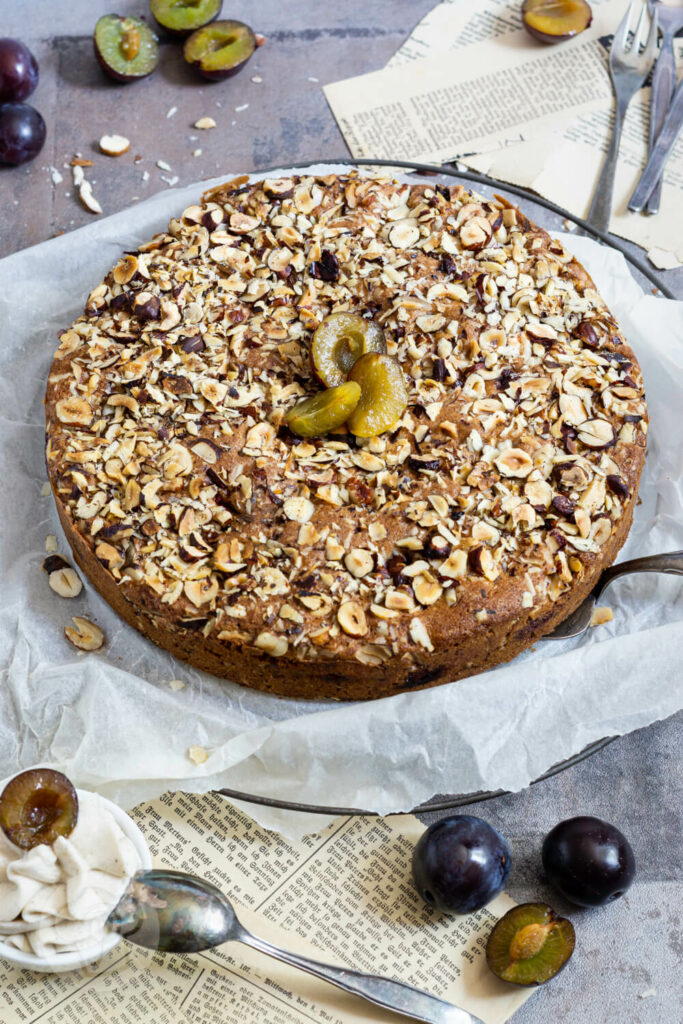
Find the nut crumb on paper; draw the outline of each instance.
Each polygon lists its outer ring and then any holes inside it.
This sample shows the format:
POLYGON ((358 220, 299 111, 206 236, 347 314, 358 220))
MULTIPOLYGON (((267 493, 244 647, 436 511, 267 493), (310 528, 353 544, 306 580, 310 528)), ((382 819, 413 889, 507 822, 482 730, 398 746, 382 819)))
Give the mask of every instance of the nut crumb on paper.
POLYGON ((187 752, 187 756, 194 764, 199 765, 205 763, 208 759, 209 755, 207 750, 203 746, 196 745, 189 748, 187 752))
POLYGON ((45 551, 49 554, 58 552, 58 544, 57 539, 55 535, 50 534, 46 536, 45 541, 45 551))
POLYGON ((185 688, 185 684, 182 680, 178 679, 173 679, 168 684, 170 688, 173 692, 177 692, 185 688))
POLYGON ((603 625, 613 620, 613 612, 611 608, 607 606, 599 606, 594 608, 591 618, 590 625, 592 627, 603 625))
POLYGON ((88 651, 95 651, 100 649, 104 643, 104 633, 98 626, 86 618, 79 616, 72 617, 73 627, 65 627, 64 632, 67 639, 76 647, 81 650, 88 651))
POLYGON ((199 119, 194 123, 194 127, 201 130, 207 130, 215 128, 216 124, 215 120, 212 117, 206 116, 199 119))

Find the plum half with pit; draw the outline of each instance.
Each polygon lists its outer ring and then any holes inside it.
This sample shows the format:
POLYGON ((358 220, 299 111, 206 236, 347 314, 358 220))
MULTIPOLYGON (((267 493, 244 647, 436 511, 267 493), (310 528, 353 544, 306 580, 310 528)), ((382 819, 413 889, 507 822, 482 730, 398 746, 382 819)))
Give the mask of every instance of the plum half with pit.
POLYGON ((9 781, 0 795, 0 826, 7 837, 15 846, 25 850, 44 844, 51 845, 60 836, 67 838, 76 826, 78 818, 78 797, 70 780, 60 772, 47 768, 37 768, 22 772, 9 781))
POLYGON ((606 821, 593 816, 578 816, 561 822, 548 833, 543 842, 542 853, 543 867, 550 882, 568 900, 580 906, 588 907, 605 905, 621 897, 631 885, 635 876, 635 859, 631 845, 620 830, 606 821))
POLYGON ((425 831, 415 848, 412 861, 413 878, 418 891, 427 904, 445 913, 456 914, 471 913, 485 906, 502 891, 510 871, 511 855, 507 841, 495 828, 482 819, 468 815, 455 815, 435 823, 425 831))
POLYGON ((553 44, 571 39, 589 27, 592 21, 592 10, 586 0, 524 0, 522 11, 523 24, 529 33, 538 41, 548 44, 553 44))
POLYGON ((5 37, 0 39, 0 103, 11 102, 19 102, 28 98, 36 88, 39 78, 39 66, 33 54, 25 44, 15 39, 5 37))
POLYGON ((319 380, 329 388, 344 383, 357 360, 369 352, 386 353, 386 345, 382 328, 376 322, 350 312, 339 312, 330 315, 324 319, 316 329, 311 345, 310 356, 313 371, 319 380))
POLYGON ((109 14, 101 17, 96 24, 93 38, 95 51, 98 61, 105 72, 117 82, 128 83, 147 77, 156 69, 159 61, 159 45, 157 36, 146 22, 134 17, 124 17, 114 14, 109 14))
POLYGON ((257 46, 256 36, 249 26, 237 20, 218 20, 193 32, 185 42, 183 51, 185 60, 197 69, 202 76, 211 81, 218 81, 234 75, 240 71, 253 54, 257 46))
POLYGON ((511 908, 494 926, 487 941, 486 954, 488 966, 497 977, 504 981, 523 986, 541 985, 557 974, 566 964, 574 951, 575 943, 575 934, 573 926, 569 920, 557 916, 551 907, 541 904, 527 903, 511 908))
POLYGON ((212 22, 219 16, 223 0, 150 0, 150 9, 155 21, 162 30, 174 38, 182 38, 212 22))
POLYGON ((32 159, 42 150, 46 135, 45 121, 40 113, 29 104, 17 102, 0 105, 0 164, 19 165, 32 159))

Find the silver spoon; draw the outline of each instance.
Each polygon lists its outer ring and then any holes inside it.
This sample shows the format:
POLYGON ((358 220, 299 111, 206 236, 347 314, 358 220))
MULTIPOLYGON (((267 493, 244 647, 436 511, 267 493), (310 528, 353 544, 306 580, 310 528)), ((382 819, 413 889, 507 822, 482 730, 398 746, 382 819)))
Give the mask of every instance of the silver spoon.
POLYGON ((608 568, 601 575, 598 582, 589 595, 554 631, 543 638, 545 640, 563 640, 582 635, 590 625, 592 614, 596 604, 608 586, 619 577, 639 572, 656 572, 668 574, 683 575, 683 550, 635 559, 608 568))
POLYGON ((132 879, 126 892, 108 918, 107 926, 133 943, 149 949, 174 953, 193 953, 218 946, 229 941, 239 941, 388 1010, 430 1024, 484 1024, 480 1019, 430 994, 397 981, 319 962, 282 949, 252 934, 241 925, 229 900, 219 889, 200 877, 170 870, 139 871, 132 879))

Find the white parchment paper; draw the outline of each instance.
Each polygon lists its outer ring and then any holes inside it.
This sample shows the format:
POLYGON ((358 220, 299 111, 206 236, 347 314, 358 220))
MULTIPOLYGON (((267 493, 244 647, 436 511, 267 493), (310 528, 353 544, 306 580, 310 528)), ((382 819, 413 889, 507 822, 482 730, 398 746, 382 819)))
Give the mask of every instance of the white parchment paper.
MULTIPOLYGON (((0 261, 0 778, 37 762, 53 763, 83 788, 92 788, 128 807, 169 789, 205 790, 226 787, 295 801, 387 811, 406 810, 437 793, 522 788, 546 769, 603 736, 626 733, 672 714, 683 705, 683 586, 677 577, 637 576, 616 583, 607 595, 615 620, 578 641, 541 644, 509 665, 457 683, 362 704, 344 705, 286 700, 255 693, 194 670, 155 647, 118 619, 87 582, 80 597, 65 601, 50 590, 42 566, 46 534, 55 534, 68 557, 51 496, 40 494, 45 482, 43 396, 58 331, 81 313, 85 297, 124 250, 132 248, 162 228, 206 187, 215 181, 167 191, 124 212, 0 261), (80 613, 103 627, 108 641, 102 652, 81 655, 64 639, 63 627, 80 613), (196 767, 186 754, 193 744, 209 750, 208 761, 196 767), (170 688, 171 680, 183 680, 183 689, 170 688)), ((583 238, 562 239, 587 266, 639 357, 645 375, 651 418, 649 449, 634 526, 619 559, 683 548, 683 453, 679 429, 683 400, 683 304, 642 294, 620 255, 583 238)), ((256 809, 258 820, 292 835, 321 827, 321 818, 256 809)))

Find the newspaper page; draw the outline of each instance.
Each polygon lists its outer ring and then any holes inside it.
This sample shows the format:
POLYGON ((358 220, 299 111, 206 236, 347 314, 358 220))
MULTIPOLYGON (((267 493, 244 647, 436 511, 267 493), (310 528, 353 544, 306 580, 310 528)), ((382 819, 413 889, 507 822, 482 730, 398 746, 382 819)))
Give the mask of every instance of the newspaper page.
MULTIPOLYGON (((293 842, 265 830, 221 796, 174 793, 138 807, 132 814, 148 840, 156 867, 186 871, 209 879, 233 900, 241 922, 254 933, 278 945, 324 961, 395 978, 431 992, 476 1014, 486 1024, 503 1024, 531 993, 499 982, 486 967, 484 948, 492 924, 514 904, 505 894, 475 914, 453 917, 441 915, 424 905, 411 883, 410 866, 413 848, 424 826, 414 817, 339 818, 318 833, 293 842)), ((0 959, 0 1024, 217 1024, 334 1024, 393 1024, 396 1016, 240 944, 233 943, 189 957, 150 953, 123 941, 104 958, 87 969, 66 974, 41 975, 19 970, 0 959)))
POLYGON ((354 156, 389 159, 393 157, 444 162, 472 153, 496 148, 529 135, 546 133, 579 113, 606 105, 612 93, 601 40, 611 20, 607 12, 622 2, 613 0, 598 9, 591 28, 561 47, 527 46, 529 36, 522 30, 474 44, 411 63, 408 71, 401 65, 325 86, 326 97, 354 156))
MULTIPOLYGON (((468 166, 511 183, 529 187, 581 217, 587 212, 608 146, 612 123, 613 97, 609 82, 601 101, 579 108, 575 100, 574 83, 570 77, 551 86, 564 91, 569 103, 551 118, 528 118, 525 124, 513 121, 515 131, 491 133, 469 143, 469 152, 459 145, 449 158, 445 151, 409 152, 410 158, 446 161, 455 156, 468 166)), ((410 106, 416 88, 411 76, 423 66, 461 62, 475 54, 483 66, 493 66, 502 74, 501 58, 512 48, 522 54, 548 54, 548 49, 535 44, 521 27, 519 4, 504 0, 479 0, 475 10, 468 0, 444 0, 423 19, 386 67, 406 79, 396 92, 393 103, 410 106), (410 63, 410 75, 406 75, 405 65, 410 63)), ((654 218, 628 212, 627 204, 646 162, 650 93, 649 86, 636 95, 627 114, 616 181, 611 231, 645 247, 653 263, 664 270, 683 264, 683 136, 679 140, 665 170, 660 214, 654 218)), ((625 13, 629 0, 601 0, 593 3, 594 21, 589 32, 594 33, 602 67, 607 56, 604 46, 625 13)), ((340 114, 334 111, 353 153, 356 123, 369 117, 355 110, 348 135, 340 114)), ((393 156, 406 154, 396 147, 393 125, 389 141, 393 156)), ((450 117, 451 134, 458 131, 458 121, 444 108, 443 117, 450 117)), ((678 59, 683 61, 683 39, 676 42, 678 59)), ((490 103, 483 106, 479 96, 481 124, 490 103)), ((587 40, 586 32, 575 41, 587 40)))
MULTIPOLYGON (((387 62, 386 67, 394 67, 450 50, 455 50, 473 43, 494 39, 522 29, 521 0, 479 0, 475 3, 470 0, 441 0, 422 20, 392 58, 387 62)), ((591 6, 594 10, 610 0, 591 0, 591 6)), ((528 36, 523 36, 524 40, 528 43, 528 36)))

